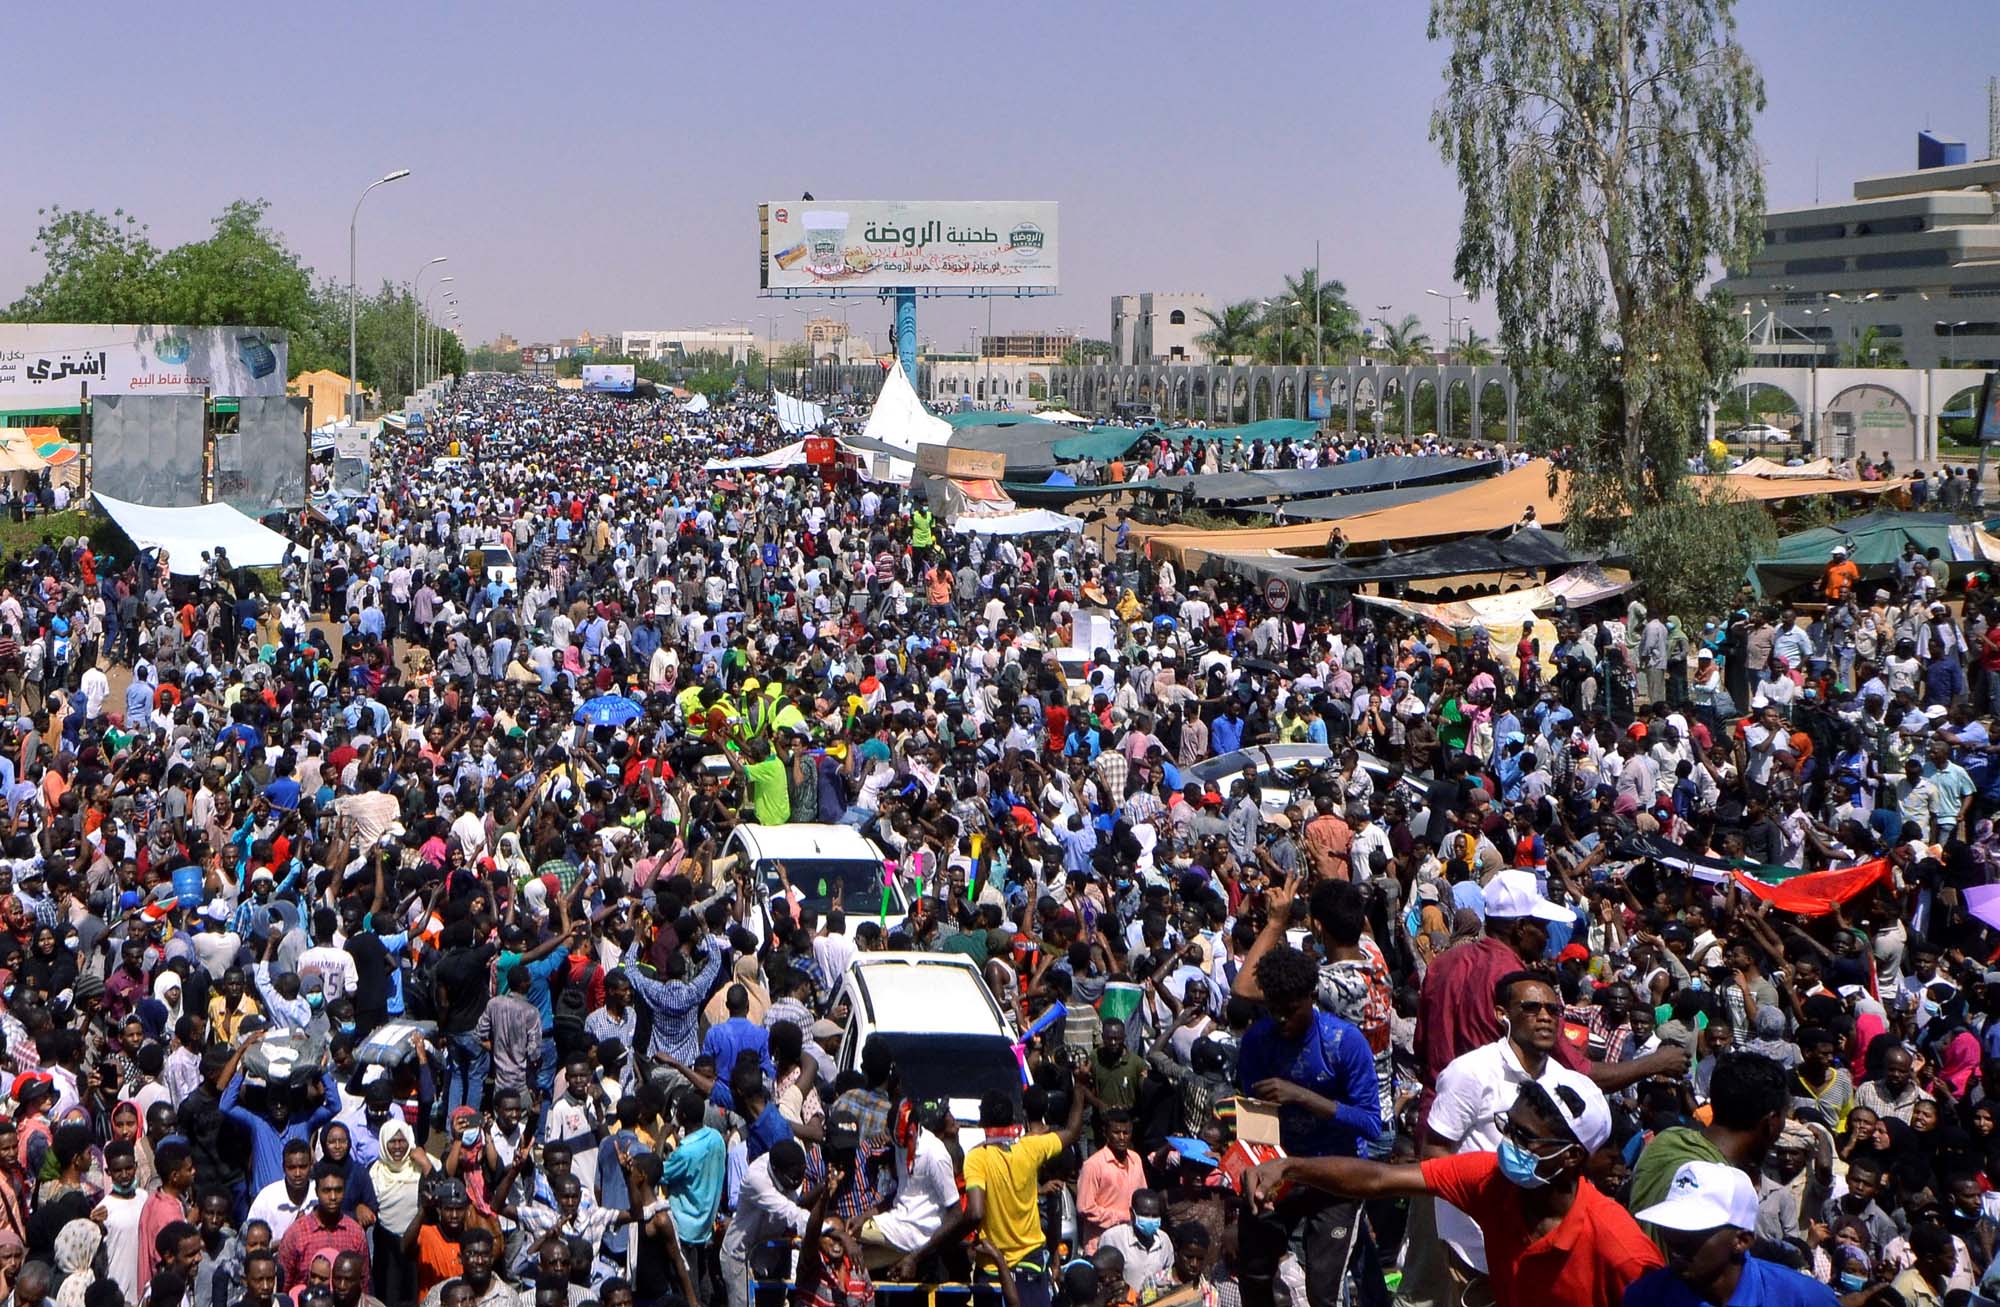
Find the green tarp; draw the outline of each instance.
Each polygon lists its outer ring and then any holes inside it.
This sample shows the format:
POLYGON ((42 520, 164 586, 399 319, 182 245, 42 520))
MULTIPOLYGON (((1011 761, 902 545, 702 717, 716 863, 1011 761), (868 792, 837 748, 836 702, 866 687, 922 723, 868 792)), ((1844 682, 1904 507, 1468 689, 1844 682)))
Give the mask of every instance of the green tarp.
POLYGON ((1086 459, 1105 461, 1122 456, 1143 436, 1157 428, 1141 429, 1114 427, 1093 427, 1083 434, 1056 441, 1052 447, 1056 457, 1065 461, 1086 459))
POLYGON ((1260 441, 1267 443, 1309 439, 1317 432, 1320 424, 1313 421, 1290 419, 1267 419, 1241 426, 1206 428, 1176 428, 1167 432, 1168 439, 1176 441, 1189 438, 1206 441, 1224 440, 1241 442, 1260 441))
POLYGON ((944 414, 944 420, 955 429, 986 426, 1012 427, 1017 426, 1055 427, 1060 426, 1030 414, 983 410, 969 410, 944 414))
POLYGON ((1748 579, 1759 598, 1815 581, 1821 576, 1835 545, 1845 546, 1866 581, 1892 572, 1908 541, 1915 543, 1921 553, 1935 547, 1947 561, 1953 557, 1949 529, 1962 520, 1952 514, 1884 511, 1866 514, 1834 525, 1795 533, 1781 538, 1771 554, 1750 564, 1748 579))

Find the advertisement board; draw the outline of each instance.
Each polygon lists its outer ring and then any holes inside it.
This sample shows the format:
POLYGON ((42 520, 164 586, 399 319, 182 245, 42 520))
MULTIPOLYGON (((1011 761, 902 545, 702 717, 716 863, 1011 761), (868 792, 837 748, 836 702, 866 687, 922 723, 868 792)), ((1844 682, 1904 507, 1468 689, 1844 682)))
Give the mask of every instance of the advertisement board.
POLYGON ((760 206, 760 286, 765 289, 937 287, 1055 288, 1058 284, 1057 203, 1040 201, 774 201, 760 206))
POLYGON ((1983 445, 2000 441, 2000 373, 1988 372, 1981 386, 1976 417, 1975 443, 1983 445))
POLYGON ((285 395, 288 347, 284 332, 251 327, 193 327, 152 325, 66 324, 0 324, 0 410, 45 411, 78 405, 87 384, 90 395, 163 394, 245 397, 285 395))
POLYGON ((581 370, 582 388, 587 391, 606 393, 628 394, 633 391, 635 383, 635 366, 630 364, 616 365, 604 365, 584 364, 581 370))

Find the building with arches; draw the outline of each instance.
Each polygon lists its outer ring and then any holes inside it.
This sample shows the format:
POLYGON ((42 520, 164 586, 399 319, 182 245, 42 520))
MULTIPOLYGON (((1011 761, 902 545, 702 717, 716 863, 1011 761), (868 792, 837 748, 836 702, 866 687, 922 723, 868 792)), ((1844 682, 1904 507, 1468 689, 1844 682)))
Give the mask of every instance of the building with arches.
MULTIPOLYGON (((1790 398, 1803 418, 1801 431, 1814 455, 1842 459, 1868 454, 1878 458, 1885 450, 1900 465, 1937 461, 1938 418, 1943 412, 1973 408, 1986 373, 1972 368, 1853 368, 1753 367, 1738 372, 1733 387, 1774 389, 1790 398)), ((1711 408, 1707 425, 1710 440, 1717 434, 1711 408)))

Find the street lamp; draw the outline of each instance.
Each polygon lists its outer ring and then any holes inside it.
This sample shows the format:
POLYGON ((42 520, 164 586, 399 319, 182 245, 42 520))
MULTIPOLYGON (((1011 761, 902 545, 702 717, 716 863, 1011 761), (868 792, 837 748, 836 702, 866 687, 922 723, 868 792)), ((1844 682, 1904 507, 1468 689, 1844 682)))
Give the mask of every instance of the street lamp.
MULTIPOLYGON (((423 303, 423 315, 427 324, 426 339, 428 345, 437 324, 431 320, 430 307, 432 298, 448 283, 454 282, 456 277, 447 275, 440 278, 426 293, 423 303)), ((427 348, 424 352, 426 369, 431 376, 435 377, 435 371, 430 368, 430 352, 427 348)), ((445 291, 446 303, 453 303, 455 292, 445 291)))
POLYGON ((1936 326, 1942 328, 1946 328, 1948 333, 1948 354, 1945 366, 1955 366, 1955 330, 1968 326, 1970 320, 1961 320, 1954 323, 1948 323, 1943 320, 1938 320, 1936 326))
POLYGON ((1447 293, 1427 288, 1424 294, 1446 300, 1447 307, 1447 357, 1455 346, 1453 307, 1456 299, 1466 297, 1462 289, 1447 293))
MULTIPOLYGON (((1880 292, 1868 292, 1857 297, 1853 302, 1859 304, 1870 302, 1880 298, 1880 292)), ((1844 296, 1838 292, 1827 292, 1826 300, 1842 303, 1847 302, 1844 296)), ((1853 337, 1854 320, 1849 318, 1850 336, 1853 337)), ((1831 309, 1822 309, 1821 313, 1831 313, 1831 309)), ((1839 365, 1838 347, 1835 363, 1839 365)))
POLYGON ((447 262, 447 256, 436 256, 420 267, 412 282, 411 296, 412 300, 412 372, 411 387, 413 391, 421 385, 421 360, 419 344, 421 314, 418 293, 422 277, 429 267, 447 262))
POLYGON ((356 333, 358 294, 356 267, 356 255, 358 215, 362 203, 374 188, 409 177, 410 169, 399 169, 389 173, 366 187, 357 200, 350 222, 350 328, 348 410, 351 421, 358 421, 357 337, 356 333))

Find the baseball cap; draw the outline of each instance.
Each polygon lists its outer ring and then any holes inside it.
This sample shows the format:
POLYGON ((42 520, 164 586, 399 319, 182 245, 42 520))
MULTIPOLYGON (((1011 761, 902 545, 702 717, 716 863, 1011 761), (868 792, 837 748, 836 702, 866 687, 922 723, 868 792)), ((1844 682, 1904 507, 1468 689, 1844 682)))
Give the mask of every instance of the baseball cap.
POLYGON ((1565 1124, 1586 1152, 1594 1152, 1609 1140, 1612 1126, 1608 1102, 1602 1091, 1586 1081, 1571 1077, 1562 1083, 1546 1085, 1548 1099, 1553 1102, 1565 1124), (1572 1109, 1569 1098, 1580 1099, 1581 1109, 1572 1109))
POLYGON ((1501 871, 1485 889, 1486 917, 1511 918, 1532 917, 1551 922, 1571 922, 1574 918, 1571 912, 1541 895, 1532 872, 1517 869, 1501 871))
POLYGON ((437 1181, 433 1194, 434 1202, 441 1207, 469 1206, 469 1193, 463 1181, 455 1177, 443 1177, 437 1181))
POLYGON ((1847 549, 1843 546, 1835 545, 1831 551, 1832 555, 1838 557, 1844 557, 1848 553, 1847 549))
POLYGON ((1758 1213, 1757 1197, 1751 1178, 1731 1165, 1693 1160, 1679 1167, 1663 1200, 1634 1214, 1639 1221, 1671 1230, 1689 1232, 1710 1231, 1726 1226, 1746 1230, 1756 1229, 1758 1213))

